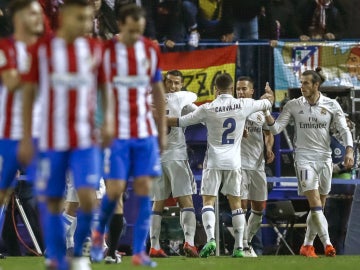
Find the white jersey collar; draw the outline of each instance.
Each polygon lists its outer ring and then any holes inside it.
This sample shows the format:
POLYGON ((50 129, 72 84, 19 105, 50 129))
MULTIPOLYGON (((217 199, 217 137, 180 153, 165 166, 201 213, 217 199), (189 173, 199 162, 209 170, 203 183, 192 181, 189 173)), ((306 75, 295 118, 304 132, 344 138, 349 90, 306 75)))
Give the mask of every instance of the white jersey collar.
POLYGON ((308 102, 303 95, 301 98, 303 103, 306 104, 306 103, 308 104, 311 106, 313 106, 321 104, 323 101, 324 97, 320 91, 320 96, 317 102, 313 105, 310 105, 308 102))

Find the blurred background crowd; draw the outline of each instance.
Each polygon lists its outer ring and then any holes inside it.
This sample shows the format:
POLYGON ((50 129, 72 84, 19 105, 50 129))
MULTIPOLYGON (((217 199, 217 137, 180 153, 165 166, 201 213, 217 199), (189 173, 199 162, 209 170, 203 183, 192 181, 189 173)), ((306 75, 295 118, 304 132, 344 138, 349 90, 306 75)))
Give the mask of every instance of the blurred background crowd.
MULTIPOLYGON (((93 34, 104 39, 108 39, 118 32, 114 14, 114 9, 123 5, 134 2, 144 7, 147 12, 147 19, 146 36, 170 49, 180 43, 185 43, 191 47, 197 47, 200 42, 232 42, 236 41, 266 39, 275 40, 282 39, 321 40, 355 39, 360 37, 360 27, 354 27, 360 25, 360 17, 357 13, 360 9, 360 1, 356 0, 90 0, 93 4, 96 11, 94 18, 93 34)), ((47 31, 54 31, 57 26, 57 16, 58 10, 63 0, 39 0, 43 8, 47 26, 47 31)), ((5 36, 11 33, 11 24, 8 18, 6 7, 10 0, 1 0, 0 5, 0 36, 5 36)))

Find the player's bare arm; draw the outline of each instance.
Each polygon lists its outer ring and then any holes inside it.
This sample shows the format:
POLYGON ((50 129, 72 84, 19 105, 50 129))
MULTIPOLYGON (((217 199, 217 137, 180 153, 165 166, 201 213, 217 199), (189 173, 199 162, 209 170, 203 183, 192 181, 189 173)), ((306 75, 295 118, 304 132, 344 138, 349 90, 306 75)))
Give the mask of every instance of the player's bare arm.
POLYGON ((275 157, 275 156, 272 150, 273 148, 274 142, 274 138, 273 134, 269 131, 268 130, 265 130, 263 131, 264 135, 264 141, 266 149, 266 164, 269 164, 273 162, 275 157))
POLYGON ((173 117, 168 117, 166 118, 167 120, 167 126, 170 127, 179 127, 179 118, 173 117))
POLYGON ((164 88, 162 82, 157 82, 152 84, 152 89, 153 89, 152 93, 153 97, 153 103, 157 113, 157 117, 159 145, 161 152, 166 148, 166 132, 167 128, 165 114, 165 103, 164 88))
POLYGON ((33 106, 36 95, 36 85, 31 83, 25 83, 22 88, 23 94, 22 123, 23 121, 23 137, 20 142, 19 147, 18 154, 20 162, 26 165, 30 163, 33 157, 34 151, 32 141, 32 118, 33 106))
POLYGON ((104 116, 104 120, 101 129, 102 143, 103 147, 106 147, 110 145, 115 135, 114 124, 114 108, 112 94, 108 84, 103 84, 98 86, 101 92, 102 112, 104 116))
POLYGON ((6 70, 4 70, 1 74, 1 80, 4 85, 5 85, 8 91, 12 92, 19 88, 21 84, 21 77, 17 69, 13 68, 10 69, 6 70))
POLYGON ((274 102, 275 98, 274 93, 269 85, 268 81, 265 86, 265 93, 259 98, 262 99, 268 99, 271 103, 272 105, 274 102))
POLYGON ((352 147, 351 146, 347 146, 346 149, 346 151, 344 159, 344 166, 348 169, 352 168, 354 164, 354 152, 352 147))

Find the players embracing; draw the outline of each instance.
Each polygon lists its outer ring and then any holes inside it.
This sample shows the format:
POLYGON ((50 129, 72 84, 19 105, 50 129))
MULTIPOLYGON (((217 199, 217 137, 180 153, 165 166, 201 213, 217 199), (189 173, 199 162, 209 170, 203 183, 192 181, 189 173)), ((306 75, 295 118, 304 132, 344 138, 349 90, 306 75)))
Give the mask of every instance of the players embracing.
POLYGON ((200 252, 200 257, 207 257, 213 253, 216 249, 215 234, 215 224, 216 220, 214 207, 215 201, 219 191, 220 185, 222 184, 221 192, 227 197, 232 211, 232 223, 234 231, 235 242, 232 257, 244 257, 243 246, 243 236, 245 224, 245 219, 244 212, 241 206, 241 201, 240 194, 242 177, 241 174, 241 159, 239 153, 241 153, 241 142, 247 117, 254 112, 270 109, 274 98, 272 91, 268 88, 263 96, 264 100, 256 101, 252 99, 237 99, 233 98, 234 84, 233 80, 229 74, 225 73, 218 76, 215 81, 216 98, 213 102, 202 105, 192 113, 178 118, 168 118, 168 124, 171 126, 177 126, 184 127, 200 123, 205 123, 208 131, 208 148, 204 163, 201 186, 201 193, 203 201, 202 216, 203 224, 207 237, 207 243, 200 252))

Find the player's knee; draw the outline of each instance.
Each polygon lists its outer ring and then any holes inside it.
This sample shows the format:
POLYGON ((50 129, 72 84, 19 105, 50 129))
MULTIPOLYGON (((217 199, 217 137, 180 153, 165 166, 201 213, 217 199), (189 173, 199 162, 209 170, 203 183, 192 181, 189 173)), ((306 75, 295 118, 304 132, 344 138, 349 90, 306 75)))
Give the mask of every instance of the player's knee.
POLYGON ((241 201, 240 197, 234 196, 229 195, 228 198, 229 203, 231 210, 233 210, 238 209, 242 207, 241 205, 241 201))
POLYGON ((252 201, 251 205, 251 209, 255 211, 261 212, 262 211, 265 209, 265 201, 252 201))
POLYGON ((165 201, 163 200, 159 201, 154 201, 152 208, 152 211, 157 212, 162 212, 164 208, 165 204, 165 201))
POLYGON ((192 208, 193 206, 192 196, 181 196, 183 197, 179 197, 178 200, 180 207, 181 208, 192 208))

